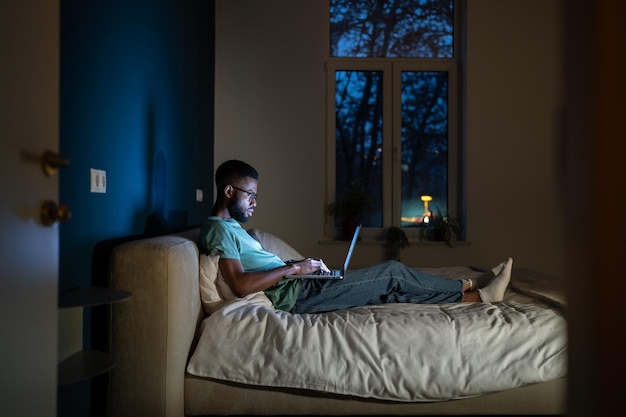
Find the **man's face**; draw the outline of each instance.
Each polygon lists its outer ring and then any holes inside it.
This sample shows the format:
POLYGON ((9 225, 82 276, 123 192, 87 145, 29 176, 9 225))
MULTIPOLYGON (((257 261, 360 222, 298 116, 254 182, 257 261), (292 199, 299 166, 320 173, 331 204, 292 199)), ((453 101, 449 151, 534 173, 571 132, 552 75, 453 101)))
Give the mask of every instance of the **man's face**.
POLYGON ((232 196, 228 205, 228 209, 230 216, 239 222, 244 223, 251 217, 257 204, 256 199, 257 185, 257 181, 249 176, 244 179, 236 180, 231 184, 232 190, 232 196))

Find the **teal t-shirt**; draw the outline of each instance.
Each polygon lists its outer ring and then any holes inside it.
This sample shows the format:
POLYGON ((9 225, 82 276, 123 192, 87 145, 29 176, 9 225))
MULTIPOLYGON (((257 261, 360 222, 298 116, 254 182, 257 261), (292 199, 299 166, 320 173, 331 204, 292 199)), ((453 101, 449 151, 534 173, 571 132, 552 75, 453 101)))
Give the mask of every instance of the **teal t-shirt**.
MULTIPOLYGON (((235 219, 226 219, 215 216, 207 217, 201 226, 200 242, 201 250, 207 253, 216 248, 221 258, 240 260, 245 272, 256 272, 269 270, 286 265, 279 257, 264 250, 259 242, 252 238, 242 226, 235 219)), ((273 304, 275 308, 289 312, 295 304, 300 290, 300 281, 296 279, 289 279, 285 278, 264 291, 273 304)))

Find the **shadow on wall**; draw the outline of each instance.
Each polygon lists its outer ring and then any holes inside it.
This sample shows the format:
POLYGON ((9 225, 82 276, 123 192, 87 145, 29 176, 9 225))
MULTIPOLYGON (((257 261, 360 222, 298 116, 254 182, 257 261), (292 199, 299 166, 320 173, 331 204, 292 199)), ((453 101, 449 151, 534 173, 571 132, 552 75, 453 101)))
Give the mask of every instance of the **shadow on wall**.
POLYGON ((154 182, 153 187, 155 199, 153 212, 147 216, 144 229, 144 235, 152 236, 161 234, 165 232, 169 229, 167 221, 164 216, 165 204, 165 199, 167 188, 166 173, 167 165, 165 156, 163 152, 159 151, 156 156, 156 160, 154 166, 154 173, 152 177, 154 182))
MULTIPOLYGON (((157 236, 182 230, 187 227, 188 212, 185 210, 170 210, 168 218, 165 215, 165 206, 167 191, 167 159, 165 153, 161 150, 156 151, 154 163, 151 170, 152 187, 150 195, 154 195, 154 211, 147 216, 144 227, 144 236, 157 236)), ((148 155, 153 155, 156 149, 155 122, 154 110, 151 105, 148 110, 147 125, 147 131, 148 155)))
POLYGON ((165 217, 165 198, 167 190, 167 182, 166 178, 167 162, 163 152, 159 151, 156 156, 154 175, 153 176, 154 182, 153 186, 155 198, 154 207, 154 211, 146 217, 144 231, 144 236, 156 236, 183 230, 188 227, 187 222, 188 214, 186 210, 170 210, 168 218, 165 217))

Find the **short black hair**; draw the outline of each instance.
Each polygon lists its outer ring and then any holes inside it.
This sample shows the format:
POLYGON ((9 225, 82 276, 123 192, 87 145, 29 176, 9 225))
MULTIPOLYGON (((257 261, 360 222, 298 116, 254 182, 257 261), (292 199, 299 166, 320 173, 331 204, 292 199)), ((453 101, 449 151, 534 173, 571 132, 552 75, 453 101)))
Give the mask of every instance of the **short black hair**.
POLYGON ((233 179, 238 179, 250 177, 258 181, 259 175, 257 170, 245 162, 238 160, 228 160, 221 164, 216 171, 215 176, 215 182, 218 189, 221 189, 227 185, 233 179))

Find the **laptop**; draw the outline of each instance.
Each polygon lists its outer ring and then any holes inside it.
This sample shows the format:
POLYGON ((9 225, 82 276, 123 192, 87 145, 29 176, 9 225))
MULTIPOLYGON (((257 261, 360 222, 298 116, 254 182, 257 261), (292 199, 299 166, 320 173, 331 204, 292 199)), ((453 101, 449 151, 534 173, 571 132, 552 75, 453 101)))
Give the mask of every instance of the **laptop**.
POLYGON ((346 255, 342 269, 330 269, 330 272, 316 271, 310 274, 296 275, 291 275, 285 276, 289 278, 310 279, 343 279, 348 268, 348 265, 356 243, 358 239, 359 232, 361 228, 361 225, 358 225, 355 230, 349 247, 346 255))

